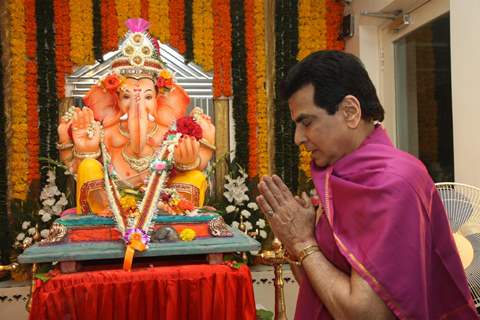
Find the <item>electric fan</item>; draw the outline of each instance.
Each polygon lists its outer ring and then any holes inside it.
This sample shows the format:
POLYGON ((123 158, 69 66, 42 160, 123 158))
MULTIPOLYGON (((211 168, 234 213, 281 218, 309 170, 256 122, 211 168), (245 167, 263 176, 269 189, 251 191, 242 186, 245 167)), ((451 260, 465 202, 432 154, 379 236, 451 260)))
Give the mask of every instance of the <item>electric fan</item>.
POLYGON ((446 183, 437 183, 436 186, 443 201, 457 247, 466 275, 476 308, 480 307, 480 188, 464 184, 448 182, 446 183))

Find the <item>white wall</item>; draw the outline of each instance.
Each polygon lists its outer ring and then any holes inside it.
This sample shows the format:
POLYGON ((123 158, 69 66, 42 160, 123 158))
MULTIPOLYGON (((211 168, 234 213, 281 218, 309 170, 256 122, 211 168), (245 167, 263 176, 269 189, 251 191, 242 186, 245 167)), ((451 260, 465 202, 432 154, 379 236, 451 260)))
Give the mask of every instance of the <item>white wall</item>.
POLYGON ((480 20, 478 15, 480 11, 480 0, 450 0, 450 7, 451 54, 452 74, 452 94, 454 133, 454 153, 455 181, 474 185, 480 188, 480 132, 480 102, 478 98, 480 91, 480 38, 478 34, 480 27, 480 20))

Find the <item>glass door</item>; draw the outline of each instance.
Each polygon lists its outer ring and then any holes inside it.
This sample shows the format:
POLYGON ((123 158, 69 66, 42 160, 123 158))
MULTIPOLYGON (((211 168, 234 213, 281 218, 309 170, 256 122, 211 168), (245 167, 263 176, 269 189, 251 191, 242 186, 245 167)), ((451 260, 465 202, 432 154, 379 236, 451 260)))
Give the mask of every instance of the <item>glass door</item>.
POLYGON ((445 181, 454 181, 452 110, 450 48, 450 20, 448 12, 448 1, 433 0, 415 10, 410 13, 412 24, 398 32, 392 30, 388 23, 381 29, 383 61, 382 79, 384 104, 389 105, 386 109, 388 119, 385 124, 394 138, 397 147, 414 155, 423 162, 436 182, 445 181))

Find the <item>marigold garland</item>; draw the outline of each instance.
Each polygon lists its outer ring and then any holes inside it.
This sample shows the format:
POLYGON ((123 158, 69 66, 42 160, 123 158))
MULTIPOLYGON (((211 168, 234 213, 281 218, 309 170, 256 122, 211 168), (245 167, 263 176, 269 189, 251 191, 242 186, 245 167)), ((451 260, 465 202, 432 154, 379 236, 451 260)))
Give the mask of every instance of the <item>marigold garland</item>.
POLYGON ((127 26, 126 28, 125 22, 130 18, 138 18, 140 15, 140 3, 136 0, 115 0, 115 8, 117 13, 118 25, 118 39, 122 39, 127 31, 127 26))
POLYGON ((301 60, 314 51, 323 50, 327 48, 326 34, 327 30, 325 17, 326 13, 325 1, 305 0, 300 0, 298 3, 298 52, 297 59, 301 60))
POLYGON ((245 39, 245 16, 243 2, 231 0, 230 12, 232 24, 232 58, 231 63, 233 94, 233 116, 235 135, 235 160, 242 168, 248 168, 249 151, 248 140, 249 131, 247 119, 247 83, 246 62, 245 39))
MULTIPOLYGON (((275 11, 275 49, 276 47, 275 60, 276 90, 276 97, 279 97, 279 83, 286 75, 290 67, 297 62, 296 58, 298 51, 298 20, 297 16, 298 8, 296 2, 284 1, 280 1, 276 3, 275 11)), ((288 106, 285 101, 281 101, 277 98, 275 102, 275 163, 276 173, 282 177, 287 185, 293 190, 297 190, 298 180, 298 148, 294 143, 294 124, 291 120, 288 106)))
POLYGON ((70 17, 71 59, 73 63, 80 66, 85 65, 90 65, 94 63, 93 40, 93 34, 92 3, 91 1, 77 0, 70 0, 69 4, 70 12, 70 17))
POLYGON ((193 0, 193 39, 194 61, 206 71, 208 72, 213 70, 213 25, 212 0, 193 0))
POLYGON ((36 30, 35 7, 35 0, 24 0, 25 12, 26 50, 26 60, 27 105, 28 139, 28 143, 27 147, 28 151, 28 163, 29 167, 28 172, 28 182, 29 184, 34 180, 38 180, 40 177, 39 167, 40 168, 38 156, 39 154, 39 138, 37 100, 37 76, 36 53, 36 30))
POLYGON ((229 1, 219 0, 212 0, 212 10, 214 19, 213 46, 214 67, 213 90, 213 94, 215 98, 223 96, 228 97, 232 95, 232 83, 231 62, 232 58, 231 35, 232 30, 230 12, 230 5, 229 1))
MULTIPOLYGON (((56 66, 55 35, 53 22, 54 20, 54 7, 53 0, 43 0, 35 2, 35 9, 37 28, 37 35, 38 89, 40 152, 40 156, 52 159, 57 159, 58 155, 58 151, 56 148, 56 143, 58 139, 57 131, 58 117, 58 106, 56 82, 56 66)), ((41 187, 47 183, 48 171, 48 167, 41 167, 41 187)))
POLYGON ((148 21, 149 19, 149 3, 148 5, 149 0, 140 0, 140 17, 148 21))
POLYGON ((102 51, 104 54, 111 51, 116 50, 118 46, 118 23, 115 5, 115 0, 101 0, 101 9, 102 35, 102 51))
POLYGON ((256 38, 254 21, 255 15, 254 0, 244 0, 245 34, 246 66, 246 81, 247 89, 246 93, 247 97, 247 112, 248 134, 248 173, 251 178, 258 174, 257 153, 257 120, 256 97, 256 81, 255 36, 256 38))
POLYGON ((72 72, 72 62, 70 59, 70 17, 68 8, 65 4, 65 0, 54 0, 54 12, 55 34, 55 43, 56 77, 57 95, 59 99, 63 99, 65 96, 65 77, 72 72))
MULTIPOLYGON (((0 259, 0 263, 4 265, 10 263, 10 248, 11 244, 10 237, 10 231, 8 203, 8 187, 7 152, 2 152, 0 155, 0 251, 1 255, 0 259)), ((0 150, 7 150, 6 131, 7 125, 4 95, 4 74, 5 72, 3 64, 3 51, 7 48, 4 48, 5 42, 4 33, 0 31, 0 61, 0 86, 0 150)), ((1 21, 2 27, 4 27, 6 21, 1 21)), ((3 5, 0 3, 1 8, 3 11, 3 5)))
POLYGON ((25 56, 26 52, 25 13, 25 9, 23 0, 10 0, 8 6, 10 17, 10 34, 13 34, 10 38, 11 66, 12 73, 11 76, 11 133, 9 163, 9 179, 11 183, 11 197, 16 199, 25 200, 27 195, 28 187, 28 152, 27 148, 28 140, 27 112, 26 89, 26 69, 25 56))
POLYGON ((265 85, 266 78, 265 35, 265 23, 264 0, 255 0, 254 7, 255 5, 255 34, 256 76, 256 98, 257 120, 257 142, 258 164, 258 173, 260 177, 269 174, 268 170, 269 164, 268 165, 269 159, 267 146, 268 142, 267 106, 267 99, 265 85))
POLYGON ((193 6, 192 0, 186 0, 184 3, 184 28, 185 50, 185 57, 186 63, 193 61, 193 24, 192 20, 193 12, 192 4, 193 6))
POLYGON ((101 10, 101 0, 92 0, 93 14, 93 44, 94 56, 95 60, 99 61, 103 61, 102 42, 102 33, 101 10))
POLYGON ((129 5, 128 18, 126 19, 133 18, 137 18, 141 16, 141 0, 127 0, 129 1, 129 5))
POLYGON ((177 49, 180 54, 184 54, 186 50, 186 45, 184 35, 184 24, 185 8, 185 4, 184 0, 169 0, 169 11, 170 33, 170 45, 176 49, 177 49))
POLYGON ((149 0, 149 12, 150 32, 154 35, 163 43, 168 43, 170 40, 170 29, 169 6, 169 1, 161 0, 149 0))
POLYGON ((343 21, 344 6, 341 1, 333 0, 325 0, 326 6, 326 15, 325 15, 327 31, 327 48, 333 50, 344 50, 345 44, 343 40, 339 36, 343 21))

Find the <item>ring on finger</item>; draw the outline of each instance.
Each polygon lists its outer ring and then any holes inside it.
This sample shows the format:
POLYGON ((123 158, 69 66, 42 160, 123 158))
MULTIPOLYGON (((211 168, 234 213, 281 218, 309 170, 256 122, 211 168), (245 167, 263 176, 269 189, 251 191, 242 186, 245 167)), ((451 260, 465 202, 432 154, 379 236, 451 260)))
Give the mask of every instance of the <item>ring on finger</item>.
POLYGON ((87 130, 86 130, 88 138, 91 139, 94 137, 96 128, 96 123, 93 121, 92 121, 87 128, 87 130))
POLYGON ((275 212, 271 209, 267 209, 269 210, 266 210, 266 214, 270 217, 273 217, 274 213, 275 212))

